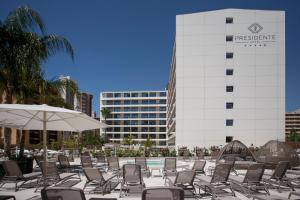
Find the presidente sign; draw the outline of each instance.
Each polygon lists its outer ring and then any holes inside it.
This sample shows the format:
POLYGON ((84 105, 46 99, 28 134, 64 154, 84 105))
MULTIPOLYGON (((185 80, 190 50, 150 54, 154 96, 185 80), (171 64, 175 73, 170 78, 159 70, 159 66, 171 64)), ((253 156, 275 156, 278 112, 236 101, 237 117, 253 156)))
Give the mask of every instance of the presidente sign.
POLYGON ((245 45, 243 46, 267 46, 267 43, 274 42, 276 41, 276 35, 274 34, 261 34, 260 32, 264 29, 263 26, 257 23, 252 23, 248 28, 249 34, 239 35, 235 35, 234 37, 234 41, 237 43, 241 43, 245 45))

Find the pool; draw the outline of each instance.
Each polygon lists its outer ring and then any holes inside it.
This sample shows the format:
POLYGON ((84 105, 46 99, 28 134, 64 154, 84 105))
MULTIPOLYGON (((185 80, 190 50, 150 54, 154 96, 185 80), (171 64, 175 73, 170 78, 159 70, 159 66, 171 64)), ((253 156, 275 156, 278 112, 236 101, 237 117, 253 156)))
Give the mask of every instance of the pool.
MULTIPOLYGON (((162 167, 164 164, 164 160, 160 160, 161 159, 157 160, 147 160, 147 166, 150 167, 162 167)), ((129 160, 128 159, 127 164, 133 164, 136 162, 133 160, 129 160)))

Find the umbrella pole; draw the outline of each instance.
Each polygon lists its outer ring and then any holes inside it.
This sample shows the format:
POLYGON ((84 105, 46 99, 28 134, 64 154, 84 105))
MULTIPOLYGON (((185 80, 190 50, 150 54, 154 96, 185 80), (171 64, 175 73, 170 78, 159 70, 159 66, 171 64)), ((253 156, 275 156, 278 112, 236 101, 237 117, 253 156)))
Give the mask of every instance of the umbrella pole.
POLYGON ((46 122, 47 114, 45 110, 43 113, 43 144, 44 160, 46 163, 47 159, 47 145, 46 147, 47 143, 47 131, 46 122))

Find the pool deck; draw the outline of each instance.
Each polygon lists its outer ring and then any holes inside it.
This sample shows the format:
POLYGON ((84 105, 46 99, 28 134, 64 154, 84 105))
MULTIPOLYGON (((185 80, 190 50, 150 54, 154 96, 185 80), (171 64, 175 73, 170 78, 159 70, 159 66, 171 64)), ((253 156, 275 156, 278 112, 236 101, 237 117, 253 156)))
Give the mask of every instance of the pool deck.
MULTIPOLYGON (((18 192, 14 192, 13 185, 6 184, 0 191, 0 195, 13 195, 15 196, 17 200, 22 200, 34 197, 35 196, 39 196, 41 192, 34 192, 35 190, 34 188, 30 189, 22 189, 18 192)), ((146 187, 163 186, 165 182, 163 178, 159 176, 157 176, 159 172, 159 170, 153 170, 153 174, 150 178, 144 177, 144 180, 146 187)), ((90 194, 87 192, 85 193, 86 197, 87 200, 92 197, 99 198, 115 198, 120 199, 119 196, 119 191, 113 191, 112 193, 104 195, 100 194, 90 194)), ((281 197, 287 198, 290 191, 282 190, 283 191, 279 192, 276 190, 270 190, 271 195, 277 195, 281 197)), ((140 200, 141 198, 141 194, 129 194, 129 196, 122 197, 121 199, 140 200)), ((81 176, 82 181, 76 185, 74 187, 83 189, 86 180, 85 175, 81 176)), ((192 167, 193 162, 189 162, 179 161, 178 160, 177 165, 188 166, 192 167)), ((241 194, 237 192, 236 191, 236 196, 241 199, 244 200, 248 200, 250 199, 241 194)), ((216 164, 214 162, 208 161, 206 167, 206 169, 211 166, 213 166, 216 164)), ((120 161, 121 165, 127 161, 121 160, 120 161)), ((202 199, 211 199, 210 197, 206 197, 202 199)), ((296 188, 296 191, 300 192, 300 190, 296 188)), ((117 188, 118 190, 120 187, 120 183, 117 188)), ((184 198, 187 199, 195 199, 193 198, 184 198)), ((295 197, 294 199, 299 199, 299 197, 297 198, 295 197)), ((185 169, 183 168, 178 171, 185 169)), ((155 169, 158 167, 154 167, 155 169)))

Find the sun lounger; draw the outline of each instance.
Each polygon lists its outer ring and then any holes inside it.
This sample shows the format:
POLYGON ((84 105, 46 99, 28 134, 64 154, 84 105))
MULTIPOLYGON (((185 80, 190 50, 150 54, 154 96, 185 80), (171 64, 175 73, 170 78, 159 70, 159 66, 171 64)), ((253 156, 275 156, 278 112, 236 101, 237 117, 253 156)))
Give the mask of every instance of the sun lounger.
POLYGON ((142 192, 142 191, 145 187, 142 176, 141 167, 140 165, 132 164, 125 164, 122 169, 123 175, 123 179, 121 183, 120 196, 120 198, 122 198, 124 192, 124 195, 128 195, 131 192, 142 192))
POLYGON ((263 177, 263 180, 270 185, 268 186, 271 187, 277 186, 277 189, 281 189, 281 186, 286 186, 284 187, 290 188, 294 191, 295 190, 292 184, 291 183, 291 179, 290 179, 286 177, 286 173, 289 167, 289 162, 287 161, 282 161, 278 163, 273 173, 270 175, 265 174, 263 177))
MULTIPOLYGON (((55 187, 54 187, 51 187, 47 188, 43 188, 41 192, 42 200, 53 200, 57 199, 64 200, 86 200, 85 195, 82 189, 76 188, 55 187)), ((107 200, 110 198, 104 198, 106 199, 100 198, 91 198, 88 200, 107 200)), ((118 199, 112 198, 110 199, 112 200, 116 200, 118 199)))
POLYGON ((152 188, 147 188, 143 190, 142 195, 142 200, 184 200, 184 191, 182 188, 178 187, 150 187, 152 188))
POLYGON ((177 173, 176 177, 172 176, 169 176, 166 178, 168 186, 174 186, 181 187, 185 192, 185 197, 194 197, 196 194, 195 188, 193 184, 196 173, 194 170, 184 170, 186 171, 181 171, 177 173))
POLYGON ((197 174, 205 174, 204 167, 205 169, 206 161, 200 160, 195 160, 194 164, 192 168, 192 171, 193 169, 196 173, 197 174))
POLYGON ((163 170, 163 178, 166 178, 168 176, 176 176, 177 171, 176 166, 176 158, 165 158, 165 160, 163 170))
POLYGON ((300 196, 300 192, 291 192, 288 197, 289 198, 281 197, 283 196, 273 195, 257 195, 253 196, 253 200, 287 200, 292 199, 293 196, 300 196))
POLYGON ((16 161, 9 160, 7 161, 3 161, 2 163, 5 173, 4 177, 1 179, 0 186, 1 187, 7 183, 15 183, 15 191, 17 191, 20 189, 18 188, 27 187, 33 187, 37 185, 37 181, 40 176, 41 176, 41 172, 36 172, 25 174, 23 174, 18 165, 16 161), (29 184, 29 182, 33 183, 33 185, 31 184, 29 184), (19 185, 17 184, 22 183, 19 185))
POLYGON ((220 196, 235 196, 235 194, 231 187, 230 182, 229 184, 228 179, 231 169, 232 165, 224 163, 220 164, 217 164, 216 166, 212 177, 204 175, 196 176, 194 186, 199 189, 199 196, 202 196, 201 191, 202 190, 204 191, 204 195, 208 194, 212 195, 213 198, 216 198, 220 196))
POLYGON ((262 190, 265 191, 269 196, 269 192, 266 185, 265 184, 262 180, 262 177, 264 173, 264 164, 260 163, 261 164, 254 164, 249 167, 247 171, 245 176, 230 176, 229 178, 232 183, 233 189, 234 189, 242 193, 247 196, 249 196, 258 191, 262 190))
POLYGON ((147 177, 150 177, 150 173, 151 174, 149 169, 147 165, 147 161, 145 157, 136 157, 135 160, 135 164, 141 165, 141 169, 144 175, 145 173, 147 177))
POLYGON ((116 174, 108 174, 106 173, 104 174, 96 168, 84 168, 83 171, 87 179, 87 180, 84 186, 83 191, 88 185, 96 186, 92 191, 96 192, 99 191, 104 195, 105 194, 109 193, 117 187, 119 183, 120 182, 111 180, 117 176, 116 174))

